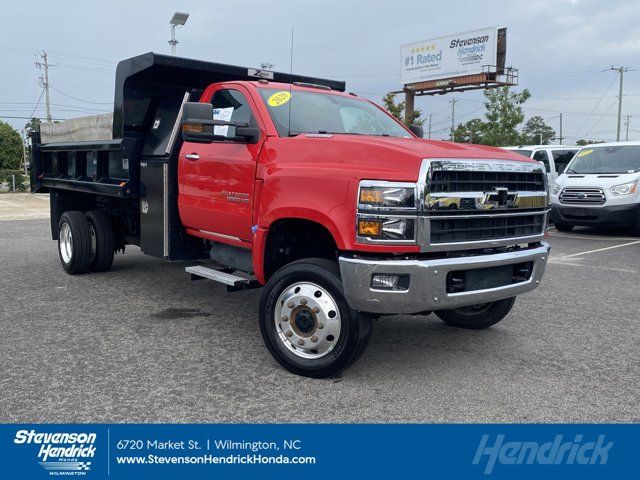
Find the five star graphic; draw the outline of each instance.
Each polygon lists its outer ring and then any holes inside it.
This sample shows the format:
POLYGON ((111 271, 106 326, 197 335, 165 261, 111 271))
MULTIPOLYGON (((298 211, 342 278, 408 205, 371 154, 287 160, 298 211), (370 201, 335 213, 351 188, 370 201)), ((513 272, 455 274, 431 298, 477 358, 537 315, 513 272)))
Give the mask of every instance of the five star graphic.
POLYGON ((436 48, 435 44, 430 44, 432 45, 427 45, 419 47, 414 48, 410 49, 412 54, 425 52, 433 50, 437 49, 436 48))

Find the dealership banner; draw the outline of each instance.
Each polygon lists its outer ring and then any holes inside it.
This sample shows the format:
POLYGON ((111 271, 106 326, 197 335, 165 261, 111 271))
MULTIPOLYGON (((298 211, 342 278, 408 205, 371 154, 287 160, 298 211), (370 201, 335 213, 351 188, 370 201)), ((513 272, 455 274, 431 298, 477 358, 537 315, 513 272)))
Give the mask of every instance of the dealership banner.
POLYGON ((477 74, 483 72, 483 68, 489 66, 495 67, 497 63, 497 29, 493 27, 408 44, 401 47, 401 71, 400 80, 403 85, 412 83, 477 74))
POLYGON ((319 479, 347 477, 396 478, 410 475, 422 478, 543 478, 547 479, 630 478, 638 474, 640 425, 622 424, 607 425, 563 424, 423 424, 419 425, 359 424, 258 424, 135 425, 117 424, 0 424, 0 466, 3 478, 46 478, 79 477, 83 479, 199 478, 292 478, 319 479))

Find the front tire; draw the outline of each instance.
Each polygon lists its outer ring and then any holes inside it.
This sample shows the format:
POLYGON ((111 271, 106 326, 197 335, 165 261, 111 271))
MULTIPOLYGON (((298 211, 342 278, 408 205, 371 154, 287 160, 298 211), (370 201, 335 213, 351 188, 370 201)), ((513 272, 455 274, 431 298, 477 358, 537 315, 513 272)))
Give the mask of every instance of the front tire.
POLYGON ((573 230, 574 226, 575 225, 562 224, 554 223, 555 228, 559 231, 564 232, 569 232, 573 230))
POLYGON ((466 329, 472 329, 476 330, 485 329, 497 323, 507 316, 515 303, 516 297, 512 297, 507 299, 450 310, 446 310, 436 311, 435 314, 449 326, 466 329))
POLYGON ((92 249, 89 224, 83 212, 75 211, 69 211, 62 214, 59 222, 58 243, 58 249, 60 260, 65 271, 69 274, 79 274, 87 272, 89 268, 92 249))
POLYGON ((357 312, 350 308, 345 298, 338 265, 334 262, 323 259, 305 259, 290 263, 279 270, 270 278, 264 289, 260 304, 260 328, 263 339, 271 355, 286 369, 294 374, 315 378, 323 378, 336 375, 356 361, 366 348, 371 334, 373 321, 370 316, 357 312))

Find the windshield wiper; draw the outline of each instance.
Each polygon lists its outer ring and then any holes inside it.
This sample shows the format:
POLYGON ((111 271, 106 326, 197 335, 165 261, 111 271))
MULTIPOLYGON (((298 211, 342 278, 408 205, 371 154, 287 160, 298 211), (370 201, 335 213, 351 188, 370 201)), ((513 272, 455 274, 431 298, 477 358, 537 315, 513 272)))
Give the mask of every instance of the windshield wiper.
POLYGON ((576 172, 576 171, 572 169, 568 169, 567 168, 566 173, 571 173, 575 174, 576 172))

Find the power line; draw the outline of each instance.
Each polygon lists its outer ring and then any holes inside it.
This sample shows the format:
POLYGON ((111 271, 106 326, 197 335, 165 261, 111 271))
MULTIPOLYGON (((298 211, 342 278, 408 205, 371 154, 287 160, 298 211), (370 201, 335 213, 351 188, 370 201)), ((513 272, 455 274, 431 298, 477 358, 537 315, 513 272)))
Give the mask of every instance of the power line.
POLYGON ((33 116, 38 107, 44 93, 44 89, 41 93, 31 114, 30 117, 33 118, 33 116))
POLYGON ((591 117, 600 104, 601 102, 605 97, 612 85, 615 80, 615 77, 609 84, 604 92, 600 98, 599 98, 594 107, 589 114, 581 126, 577 131, 578 132, 582 131, 583 128, 591 117))
POLYGON ((59 93, 64 96, 74 100, 82 102, 91 104, 104 105, 111 105, 114 103, 112 102, 98 102, 81 99, 70 95, 65 93, 54 87, 51 87, 51 89, 59 93))
POLYGON ((614 101, 609 107, 598 119, 588 132, 585 133, 585 137, 590 135, 591 134, 593 130, 606 115, 616 103, 616 101, 614 101))

